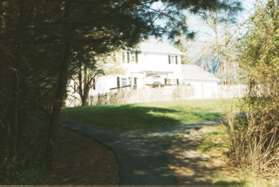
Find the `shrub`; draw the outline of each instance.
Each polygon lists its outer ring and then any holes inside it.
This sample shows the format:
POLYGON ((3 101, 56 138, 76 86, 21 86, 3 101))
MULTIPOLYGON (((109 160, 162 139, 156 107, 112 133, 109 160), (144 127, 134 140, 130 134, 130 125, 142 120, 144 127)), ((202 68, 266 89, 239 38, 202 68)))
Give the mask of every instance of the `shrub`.
POLYGON ((250 169, 254 172, 259 174, 277 174, 279 166, 279 94, 279 20, 279 11, 278 7, 274 1, 270 0, 266 7, 258 9, 252 20, 250 31, 243 39, 243 52, 241 56, 241 62, 247 74, 248 94, 244 101, 244 109, 242 115, 235 116, 229 121, 231 140, 230 157, 234 164, 250 169))

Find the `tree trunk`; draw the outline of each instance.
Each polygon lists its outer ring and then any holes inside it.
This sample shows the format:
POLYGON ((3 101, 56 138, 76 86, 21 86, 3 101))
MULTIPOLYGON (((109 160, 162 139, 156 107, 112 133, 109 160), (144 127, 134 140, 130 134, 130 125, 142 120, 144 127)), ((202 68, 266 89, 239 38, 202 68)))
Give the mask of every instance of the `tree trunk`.
MULTIPOLYGON (((64 35, 63 42, 65 47, 64 49, 63 60, 60 67, 57 79, 57 83, 55 91, 54 100, 51 113, 47 131, 47 139, 46 154, 47 168, 50 169, 52 168, 53 152, 53 148, 55 140, 55 134, 59 126, 59 123, 61 111, 62 106, 63 106, 69 74, 68 76, 68 70, 70 62, 71 48, 71 29, 67 23, 65 23, 64 28, 64 35)), ((65 4, 65 11, 64 18, 67 18, 68 14, 68 9, 66 1, 65 4)))
POLYGON ((56 89, 55 94, 54 102, 51 113, 47 134, 47 148, 46 153, 47 165, 49 169, 52 167, 53 148, 55 137, 55 132, 56 132, 59 125, 59 122, 61 110, 62 106, 63 106, 66 89, 67 84, 68 80, 68 67, 70 58, 70 44, 67 42, 64 54, 64 60, 61 66, 61 68, 58 77, 56 89))
POLYGON ((88 68, 84 66, 83 69, 83 82, 80 82, 81 85, 83 85, 81 98, 82 104, 82 106, 88 106, 88 100, 90 88, 90 83, 91 85, 90 78, 92 77, 88 77, 88 68))
POLYGON ((16 69, 14 73, 15 78, 15 82, 14 99, 14 106, 13 110, 14 114, 13 125, 13 143, 14 143, 13 148, 14 156, 17 160, 18 156, 18 152, 19 136, 20 136, 19 129, 19 96, 19 79, 16 69))
POLYGON ((84 95, 83 94, 81 101, 82 106, 85 107, 83 106, 88 106, 89 105, 88 102, 88 97, 87 97, 84 95))
POLYGON ((89 104, 88 99, 89 101, 89 96, 90 86, 86 85, 89 83, 86 83, 83 93, 82 100, 82 106, 88 106, 89 104))
POLYGON ((83 96, 83 79, 82 68, 82 64, 79 60, 79 65, 78 69, 79 67, 78 72, 78 93, 80 97, 82 103, 83 103, 83 99, 84 101, 83 96))
POLYGON ((88 99, 90 90, 90 86, 92 81, 91 82, 91 77, 88 76, 88 68, 84 66, 80 63, 79 65, 78 80, 79 87, 78 91, 81 101, 81 106, 88 106, 88 99))

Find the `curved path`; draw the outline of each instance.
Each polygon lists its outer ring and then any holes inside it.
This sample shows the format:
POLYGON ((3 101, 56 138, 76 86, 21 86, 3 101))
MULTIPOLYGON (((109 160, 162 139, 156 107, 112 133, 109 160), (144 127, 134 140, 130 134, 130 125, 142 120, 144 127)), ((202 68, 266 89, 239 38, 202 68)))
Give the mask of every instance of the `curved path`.
POLYGON ((171 146, 172 138, 182 131, 186 131, 194 129, 198 129, 205 125, 216 125, 216 122, 206 122, 194 124, 188 124, 170 128, 146 130, 136 130, 125 132, 107 129, 98 128, 92 125, 84 125, 73 122, 65 122, 64 126, 87 136, 93 137, 102 143, 110 147, 116 155, 119 162, 120 174, 120 185, 176 185, 176 176, 169 168, 169 159, 166 150, 171 146))

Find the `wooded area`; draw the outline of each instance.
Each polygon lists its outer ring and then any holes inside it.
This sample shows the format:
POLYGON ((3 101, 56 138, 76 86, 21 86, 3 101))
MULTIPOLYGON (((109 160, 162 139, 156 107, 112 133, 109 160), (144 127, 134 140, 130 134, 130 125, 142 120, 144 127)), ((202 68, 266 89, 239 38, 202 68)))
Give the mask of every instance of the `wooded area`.
POLYGON ((171 38, 183 34, 187 34, 187 28, 182 10, 187 9, 196 13, 205 10, 229 9, 233 11, 238 8, 239 3, 228 3, 216 0, 212 1, 180 1, 164 0, 164 9, 153 9, 152 5, 158 1, 154 0, 139 1, 135 0, 114 1, 108 0, 60 0, 56 1, 38 0, 0 0, 0 53, 1 57, 0 68, 1 83, 0 92, 1 98, 0 105, 1 115, 0 119, 1 151, 1 181, 8 183, 16 183, 17 177, 22 176, 22 172, 29 167, 42 167, 51 168, 53 145, 55 141, 55 133, 59 125, 60 114, 66 94, 66 86, 69 79, 80 65, 76 57, 82 55, 85 51, 97 54, 106 53, 122 46, 130 46, 150 35, 158 36, 167 35, 171 38), (163 19, 168 27, 157 23, 163 19))
MULTIPOLYGON (((180 37, 194 36, 188 30, 185 14, 185 9, 195 14, 202 14, 209 19, 208 12, 214 12, 223 11, 222 17, 230 18, 241 10, 241 3, 236 0, 199 0, 123 0, 119 1, 107 0, 57 0, 53 1, 43 0, 0 0, 0 124, 0 183, 11 184, 19 184, 29 170, 39 170, 48 171, 52 168, 53 147, 57 130, 60 126, 61 113, 67 93, 66 88, 69 80, 75 75, 80 80, 79 91, 85 106, 89 87, 93 84, 94 76, 103 72, 91 63, 95 56, 108 53, 126 46, 133 46, 143 39, 152 36, 159 37, 163 36, 173 40, 180 37), (86 76, 88 67, 95 70, 92 75, 86 76), (155 4, 162 2, 159 8, 155 4)), ((241 42, 241 53, 239 61, 243 65, 247 77, 246 81, 249 86, 249 93, 244 102, 246 106, 241 117, 230 122, 232 139, 231 156, 236 165, 246 165, 258 171, 266 171, 274 167, 278 172, 279 131, 278 125, 279 119, 278 115, 279 107, 278 95, 279 87, 279 18, 278 1, 269 0, 267 6, 260 7, 250 22, 251 26, 241 42)), ((223 50, 216 45, 214 49, 221 58, 228 58, 228 51, 223 50)), ((228 41, 224 43, 229 45, 228 41)))

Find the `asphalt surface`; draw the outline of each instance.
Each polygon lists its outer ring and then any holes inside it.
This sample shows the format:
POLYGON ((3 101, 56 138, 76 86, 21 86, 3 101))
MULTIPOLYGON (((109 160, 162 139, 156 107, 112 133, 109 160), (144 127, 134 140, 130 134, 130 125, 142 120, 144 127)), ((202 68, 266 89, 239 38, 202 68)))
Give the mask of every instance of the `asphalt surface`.
POLYGON ((170 162, 166 151, 172 142, 172 138, 179 132, 195 129, 198 129, 205 125, 214 125, 218 123, 214 122, 205 122, 193 124, 182 125, 174 127, 161 129, 136 130, 125 132, 114 130, 99 128, 93 125, 84 125, 68 121, 64 123, 65 127, 78 132, 83 135, 92 137, 110 148, 115 154, 119 163, 120 174, 120 185, 176 185, 176 175, 170 170, 168 166, 170 162))

